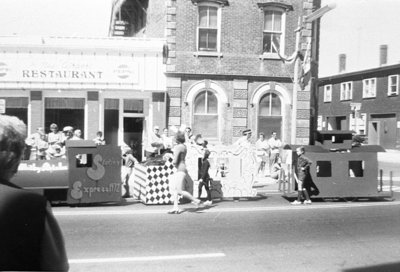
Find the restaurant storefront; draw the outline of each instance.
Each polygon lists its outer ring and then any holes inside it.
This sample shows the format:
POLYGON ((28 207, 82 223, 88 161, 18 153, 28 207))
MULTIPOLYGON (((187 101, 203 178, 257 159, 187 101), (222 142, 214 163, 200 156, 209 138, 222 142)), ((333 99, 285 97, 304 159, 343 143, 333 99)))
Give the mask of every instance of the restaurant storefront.
POLYGON ((29 133, 35 132, 37 127, 44 127, 48 133, 50 123, 56 123, 61 130, 64 126, 71 126, 82 131, 84 139, 94 139, 97 131, 102 131, 108 144, 120 145, 124 142, 134 148, 139 159, 142 154, 142 144, 151 128, 155 125, 162 127, 166 126, 166 90, 162 50, 164 41, 160 39, 130 38, 86 38, 0 37, 0 112, 17 116, 27 124, 29 133))

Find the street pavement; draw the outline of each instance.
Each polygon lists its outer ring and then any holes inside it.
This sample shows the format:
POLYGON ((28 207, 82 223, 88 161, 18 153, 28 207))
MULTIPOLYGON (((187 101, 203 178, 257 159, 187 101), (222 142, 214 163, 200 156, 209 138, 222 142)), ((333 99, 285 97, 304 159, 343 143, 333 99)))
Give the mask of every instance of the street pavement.
POLYGON ((190 204, 181 205, 186 211, 178 216, 165 213, 171 207, 167 205, 147 205, 129 200, 123 205, 117 206, 110 205, 64 209, 56 209, 55 214, 65 237, 71 271, 139 271, 143 272, 168 271, 228 271, 232 272, 251 271, 399 271, 400 235, 398 210, 400 205, 399 201, 316 202, 311 205, 291 206, 278 194, 272 194, 264 198, 242 199, 238 202, 232 200, 216 201, 212 207, 196 208, 190 204))

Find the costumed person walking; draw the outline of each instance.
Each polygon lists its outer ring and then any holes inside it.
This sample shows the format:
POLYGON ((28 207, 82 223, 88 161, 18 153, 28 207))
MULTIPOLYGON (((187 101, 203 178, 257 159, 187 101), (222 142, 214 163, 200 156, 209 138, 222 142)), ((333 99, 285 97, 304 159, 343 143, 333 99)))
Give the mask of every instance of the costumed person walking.
POLYGON ((193 184, 193 181, 188 173, 185 160, 187 152, 187 148, 185 144, 185 134, 178 130, 176 133, 175 138, 176 144, 173 149, 173 157, 174 155, 173 163, 177 170, 173 175, 169 176, 169 183, 171 192, 173 199, 173 209, 168 212, 169 213, 174 214, 172 213, 178 214, 182 212, 179 208, 179 197, 181 196, 189 199, 192 203, 198 207, 200 206, 201 202, 200 200, 193 197, 186 189, 189 184, 193 184))
POLYGON ((205 148, 204 155, 201 166, 199 175, 198 196, 200 199, 202 192, 202 187, 204 186, 207 193, 207 201, 204 202, 205 205, 210 205, 212 204, 210 188, 210 177, 209 172, 210 164, 208 160, 208 159, 210 155, 210 150, 206 149, 205 148))
POLYGON ((125 145, 127 146, 122 146, 122 153, 123 165, 121 171, 123 187, 125 189, 125 193, 121 196, 124 198, 128 198, 132 197, 130 190, 133 186, 129 185, 130 178, 134 170, 134 166, 138 163, 138 161, 133 155, 132 149, 129 146, 125 145))
POLYGON ((303 147, 299 147, 295 150, 298 156, 297 161, 297 177, 295 176, 296 180, 298 184, 298 195, 297 200, 296 200, 290 203, 293 205, 297 205, 302 204, 301 200, 302 200, 303 196, 305 199, 303 203, 305 204, 310 204, 312 203, 309 196, 309 191, 308 193, 307 188, 309 188, 309 184, 306 184, 307 180, 307 176, 309 175, 309 170, 312 163, 312 161, 304 155, 305 153, 305 148, 303 147))

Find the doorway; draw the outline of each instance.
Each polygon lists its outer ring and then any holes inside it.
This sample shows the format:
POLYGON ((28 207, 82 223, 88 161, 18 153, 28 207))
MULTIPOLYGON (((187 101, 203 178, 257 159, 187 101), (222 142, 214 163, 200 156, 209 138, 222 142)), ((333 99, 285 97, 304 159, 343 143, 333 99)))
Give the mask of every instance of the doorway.
POLYGON ((142 161, 142 148, 143 134, 144 118, 140 117, 123 117, 123 129, 124 127, 123 136, 124 142, 132 149, 133 155, 138 161, 142 161))
POLYGON ((280 139, 281 138, 282 118, 280 117, 272 117, 274 116, 266 117, 260 116, 258 120, 258 133, 259 133, 263 132, 265 136, 265 139, 269 139, 272 133, 275 132, 277 133, 277 137, 280 139))
POLYGON ((327 117, 327 129, 330 130, 347 130, 348 128, 348 124, 347 120, 345 116, 329 116, 331 117, 327 117))
POLYGON ((396 144, 397 130, 397 119, 395 114, 372 114, 370 122, 368 124, 368 143, 370 144, 383 146, 385 148, 394 148, 396 144))

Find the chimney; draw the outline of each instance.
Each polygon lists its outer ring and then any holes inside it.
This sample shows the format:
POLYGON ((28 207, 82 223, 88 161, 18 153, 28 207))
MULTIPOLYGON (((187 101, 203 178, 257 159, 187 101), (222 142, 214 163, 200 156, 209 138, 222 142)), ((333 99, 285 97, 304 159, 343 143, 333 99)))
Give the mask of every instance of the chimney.
POLYGON ((346 54, 339 54, 339 73, 344 72, 345 72, 346 68, 346 54))
POLYGON ((380 45, 380 66, 387 64, 387 60, 388 46, 386 45, 380 45))

